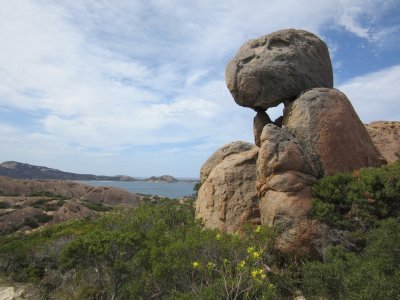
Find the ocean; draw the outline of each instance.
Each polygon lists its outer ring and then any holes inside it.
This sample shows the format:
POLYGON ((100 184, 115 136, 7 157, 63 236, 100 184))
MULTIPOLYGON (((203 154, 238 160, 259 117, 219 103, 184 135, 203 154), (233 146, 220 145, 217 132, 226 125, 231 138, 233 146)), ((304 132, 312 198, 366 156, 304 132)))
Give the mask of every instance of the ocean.
POLYGON ((127 191, 136 193, 145 194, 149 194, 161 196, 171 198, 179 198, 192 195, 194 192, 194 187, 197 182, 177 182, 173 183, 157 182, 133 181, 134 182, 114 181, 78 181, 86 184, 96 186, 107 186, 119 188, 127 191))

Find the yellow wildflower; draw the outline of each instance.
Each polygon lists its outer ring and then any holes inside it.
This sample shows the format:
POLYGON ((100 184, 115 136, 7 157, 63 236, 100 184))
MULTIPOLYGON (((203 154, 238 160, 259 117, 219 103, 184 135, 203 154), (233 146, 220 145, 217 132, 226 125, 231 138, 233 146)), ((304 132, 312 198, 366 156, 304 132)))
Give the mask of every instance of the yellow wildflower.
POLYGON ((260 257, 260 253, 256 251, 255 250, 252 254, 252 255, 254 259, 258 259, 260 257))
POLYGON ((258 270, 254 270, 251 272, 251 276, 254 278, 256 278, 258 274, 258 270))
POLYGON ((200 263, 196 261, 195 260, 192 264, 194 269, 199 268, 200 267, 200 263))
POLYGON ((247 263, 243 260, 239 262, 238 267, 240 268, 244 268, 246 264, 247 263))
POLYGON ((247 247, 247 252, 250 254, 254 252, 255 251, 254 247, 249 247, 248 249, 247 247))
POLYGON ((258 225, 255 230, 256 234, 257 233, 261 232, 261 228, 262 230, 261 225, 258 225))
POLYGON ((222 239, 222 237, 219 233, 217 234, 216 235, 216 240, 218 240, 218 241, 222 239))

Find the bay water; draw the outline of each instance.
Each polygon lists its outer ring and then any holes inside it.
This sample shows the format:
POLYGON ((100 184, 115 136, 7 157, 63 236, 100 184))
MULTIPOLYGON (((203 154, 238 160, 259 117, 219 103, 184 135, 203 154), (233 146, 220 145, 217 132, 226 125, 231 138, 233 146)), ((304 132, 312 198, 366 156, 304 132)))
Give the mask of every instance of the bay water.
POLYGON ((85 184, 93 186, 106 186, 119 188, 127 191, 136 193, 156 195, 171 198, 179 198, 192 195, 194 192, 194 187, 197 182, 182 182, 180 181, 172 183, 160 182, 132 181, 134 182, 118 181, 78 181, 85 184))

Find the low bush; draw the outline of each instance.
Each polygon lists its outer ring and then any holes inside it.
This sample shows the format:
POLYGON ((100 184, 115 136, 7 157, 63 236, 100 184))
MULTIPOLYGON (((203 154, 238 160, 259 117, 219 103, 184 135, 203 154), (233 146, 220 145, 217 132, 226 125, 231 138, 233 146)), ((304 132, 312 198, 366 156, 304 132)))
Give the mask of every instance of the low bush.
POLYGON ((320 220, 333 227, 348 230, 366 230, 373 227, 376 222, 382 219, 392 217, 400 217, 400 161, 380 168, 369 168, 363 169, 352 174, 336 174, 319 180, 313 187, 313 202, 312 217, 320 220))

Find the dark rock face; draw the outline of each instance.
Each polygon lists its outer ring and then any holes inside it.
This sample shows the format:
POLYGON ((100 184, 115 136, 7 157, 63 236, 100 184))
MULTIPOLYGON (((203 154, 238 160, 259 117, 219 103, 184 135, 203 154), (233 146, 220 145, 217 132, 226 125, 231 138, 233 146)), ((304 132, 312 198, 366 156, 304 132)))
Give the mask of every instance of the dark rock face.
POLYGON ((385 160, 376 149, 365 127, 362 123, 347 97, 337 89, 317 88, 305 92, 298 98, 287 106, 284 111, 284 116, 283 125, 292 132, 300 142, 315 165, 318 169, 319 173, 318 177, 321 177, 339 172, 350 172, 365 167, 378 167, 386 163, 385 160))
POLYGON ((331 62, 326 44, 314 34, 302 30, 284 29, 247 42, 241 47, 235 57, 227 64, 225 75, 228 88, 237 104, 243 106, 253 108, 266 109, 295 98, 305 90, 317 87, 333 88, 333 75, 331 62))

